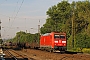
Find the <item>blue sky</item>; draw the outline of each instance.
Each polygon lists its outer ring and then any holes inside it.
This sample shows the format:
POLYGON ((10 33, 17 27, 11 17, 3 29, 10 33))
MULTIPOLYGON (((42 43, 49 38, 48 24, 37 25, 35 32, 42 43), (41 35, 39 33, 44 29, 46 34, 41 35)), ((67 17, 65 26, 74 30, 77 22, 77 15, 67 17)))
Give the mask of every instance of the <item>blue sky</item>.
MULTIPOLYGON (((0 19, 2 23, 1 24, 2 28, 1 32, 2 38, 11 38, 15 36, 16 32, 22 31, 26 31, 26 29, 28 33, 33 33, 38 31, 38 25, 39 23, 42 27, 45 22, 47 17, 46 12, 48 9, 50 7, 57 4, 58 3, 62 1, 63 0, 0 0, 0 19), (40 19, 40 24, 39 22, 40 19), (34 29, 31 29, 32 28, 34 29)), ((69 0, 69 2, 76 1, 85 1, 83 0, 69 0)))

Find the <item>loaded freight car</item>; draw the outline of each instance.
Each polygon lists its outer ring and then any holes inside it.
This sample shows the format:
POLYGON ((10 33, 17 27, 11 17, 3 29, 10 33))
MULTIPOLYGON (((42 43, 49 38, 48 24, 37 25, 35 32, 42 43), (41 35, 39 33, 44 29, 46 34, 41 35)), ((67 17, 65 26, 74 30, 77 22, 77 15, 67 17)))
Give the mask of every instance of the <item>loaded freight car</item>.
POLYGON ((67 47, 66 33, 62 33, 53 32, 45 34, 40 37, 40 48, 46 50, 48 50, 52 52, 53 51, 59 50, 60 51, 66 51, 67 47))

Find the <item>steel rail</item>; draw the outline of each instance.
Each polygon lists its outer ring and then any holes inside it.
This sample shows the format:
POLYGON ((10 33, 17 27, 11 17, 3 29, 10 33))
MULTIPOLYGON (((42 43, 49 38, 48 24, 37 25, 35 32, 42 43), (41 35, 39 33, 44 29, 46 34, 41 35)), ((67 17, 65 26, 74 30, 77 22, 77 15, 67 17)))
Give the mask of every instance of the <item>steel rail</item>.
POLYGON ((16 57, 7 50, 6 51, 10 56, 16 60, 18 60, 16 57))

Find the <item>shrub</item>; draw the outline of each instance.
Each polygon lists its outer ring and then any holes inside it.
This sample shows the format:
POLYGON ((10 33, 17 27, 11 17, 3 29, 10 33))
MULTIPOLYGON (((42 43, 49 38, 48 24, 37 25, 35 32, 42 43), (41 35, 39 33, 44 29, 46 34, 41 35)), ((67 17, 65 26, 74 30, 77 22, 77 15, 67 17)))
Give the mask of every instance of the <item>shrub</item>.
POLYGON ((90 48, 84 48, 82 51, 85 53, 89 53, 90 55, 90 48))

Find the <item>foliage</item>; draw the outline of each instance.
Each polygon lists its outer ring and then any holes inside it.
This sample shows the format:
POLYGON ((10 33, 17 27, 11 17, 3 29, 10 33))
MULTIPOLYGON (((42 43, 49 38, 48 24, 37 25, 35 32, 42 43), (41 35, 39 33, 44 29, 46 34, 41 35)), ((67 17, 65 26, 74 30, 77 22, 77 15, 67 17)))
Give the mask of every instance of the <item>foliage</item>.
POLYGON ((77 37, 75 42, 76 44, 75 43, 76 47, 83 48, 90 48, 90 37, 86 34, 77 34, 76 38, 77 37))
POLYGON ((72 49, 72 36, 70 36, 67 41, 67 49, 70 50, 72 49))
POLYGON ((70 7, 70 3, 66 2, 67 1, 62 1, 62 2, 49 8, 47 12, 48 17, 46 21, 46 24, 43 25, 43 27, 41 27, 41 32, 42 34, 45 33, 53 31, 62 31, 66 32, 65 28, 66 30, 66 22, 70 17, 71 13, 70 10, 71 12, 70 7))
POLYGON ((0 44, 2 44, 3 40, 1 38, 0 40, 0 44))
POLYGON ((88 48, 84 48, 82 51, 82 52, 87 53, 89 53, 90 55, 90 48, 86 49, 88 48))
POLYGON ((72 32, 71 33, 72 25, 72 20, 74 20, 74 23, 75 33, 81 32, 82 30, 85 31, 90 28, 88 28, 89 23, 90 22, 88 22, 90 17, 89 17, 88 13, 90 13, 89 9, 90 11, 89 7, 90 9, 89 5, 90 7, 90 3, 86 1, 84 2, 78 1, 80 2, 72 2, 71 4, 66 1, 63 1, 59 3, 58 4, 53 6, 49 8, 47 12, 48 18, 47 17, 46 22, 43 26, 42 28, 41 26, 41 32, 42 34, 53 31, 66 32, 67 32, 68 35, 66 36, 70 37, 70 36, 72 32), (86 13, 87 11, 87 15, 86 13))
POLYGON ((39 37, 39 34, 38 33, 34 34, 26 33, 22 31, 18 32, 17 32, 15 37, 13 38, 12 42, 17 43, 29 43, 36 42, 40 42, 38 41, 39 37))

